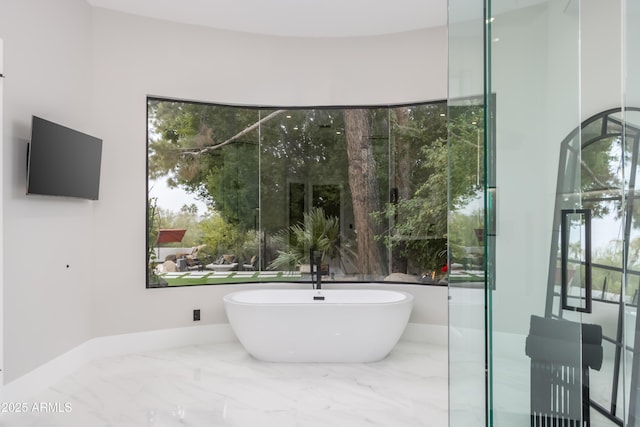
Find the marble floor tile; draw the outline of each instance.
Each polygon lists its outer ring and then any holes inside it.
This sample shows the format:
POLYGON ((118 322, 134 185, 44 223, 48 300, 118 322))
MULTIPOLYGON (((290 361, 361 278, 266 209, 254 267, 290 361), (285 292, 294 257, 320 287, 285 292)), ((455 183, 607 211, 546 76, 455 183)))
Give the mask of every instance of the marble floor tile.
POLYGON ((296 363, 268 363, 258 361, 249 356, 238 342, 194 346, 101 359, 81 368, 28 402, 29 410, 25 413, 6 414, 0 421, 0 426, 13 427, 170 427, 174 426, 275 427, 358 427, 362 426, 405 427, 447 427, 448 412, 447 387, 447 347, 401 341, 387 358, 378 362, 363 364, 296 363))

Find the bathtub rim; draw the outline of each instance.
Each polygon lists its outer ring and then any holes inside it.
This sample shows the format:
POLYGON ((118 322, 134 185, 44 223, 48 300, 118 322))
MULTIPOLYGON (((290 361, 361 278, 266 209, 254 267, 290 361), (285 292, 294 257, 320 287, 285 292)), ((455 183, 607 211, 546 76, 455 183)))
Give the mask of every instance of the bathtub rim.
POLYGON ((410 292, 399 290, 367 288, 345 289, 324 289, 320 290, 306 289, 271 288, 267 289, 251 289, 239 290, 228 293, 222 297, 224 304, 231 304, 251 306, 272 306, 283 307, 297 305, 338 306, 347 306, 351 307, 366 306, 382 306, 404 304, 414 304, 415 298, 410 292), (382 301, 378 302, 364 301, 345 302, 343 301, 338 302, 316 301, 311 300, 307 301, 276 301, 254 302, 239 301, 233 298, 238 294, 260 292, 275 292, 277 293, 281 291, 285 292, 302 293, 307 293, 311 295, 317 294, 317 292, 338 293, 345 291, 357 293, 371 291, 383 293, 394 293, 403 295, 404 298, 396 301, 382 301))

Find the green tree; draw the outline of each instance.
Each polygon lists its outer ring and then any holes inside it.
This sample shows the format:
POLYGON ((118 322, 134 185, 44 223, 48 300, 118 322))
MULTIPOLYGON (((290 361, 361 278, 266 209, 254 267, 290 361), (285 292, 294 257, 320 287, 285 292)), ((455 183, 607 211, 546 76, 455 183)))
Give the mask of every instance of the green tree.
MULTIPOLYGON (((395 109, 395 119, 392 123, 396 157, 395 189, 394 197, 377 216, 382 221, 390 221, 392 228, 383 238, 392 249, 395 271, 405 272, 409 266, 406 260, 411 260, 413 267, 425 270, 437 270, 446 264, 449 197, 455 210, 477 195, 482 188, 484 168, 477 160, 483 158, 481 134, 482 124, 482 107, 465 107, 447 108, 445 102, 395 109)), ((462 243, 451 239, 458 247, 462 243)), ((472 226, 468 232, 475 235, 472 226)), ((472 246, 478 245, 475 238, 472 246)))
POLYGON ((236 226, 225 221, 221 214, 215 210, 211 209, 199 223, 199 230, 202 236, 202 242, 206 245, 201 252, 215 259, 218 255, 225 254, 231 254, 236 256, 240 261, 250 259, 250 257, 258 253, 257 234, 253 230, 242 231, 236 226))
POLYGON ((166 179, 170 188, 180 187, 190 193, 195 194, 209 205, 219 211, 228 222, 239 226, 242 231, 254 227, 253 216, 248 214, 257 207, 258 193, 258 153, 257 148, 258 134, 257 127, 251 128, 259 119, 259 110, 162 100, 149 100, 150 135, 149 140, 149 178, 154 179, 166 179))
POLYGON ((381 275, 386 273, 386 260, 376 237, 382 232, 381 227, 375 220, 373 214, 379 211, 381 206, 380 199, 379 175, 374 155, 374 148, 372 134, 371 116, 368 110, 362 109, 345 109, 344 114, 347 148, 349 186, 351 191, 354 218, 357 235, 357 267, 360 274, 369 275, 381 275))
POLYGON ((441 116, 446 107, 442 104, 408 107, 368 109, 331 109, 265 110, 167 101, 149 100, 150 135, 149 148, 149 169, 151 178, 167 178, 170 186, 179 187, 198 196, 218 212, 227 226, 237 227, 237 233, 259 229, 268 236, 287 228, 304 213, 315 206, 339 205, 342 213, 354 226, 345 229, 347 234, 342 240, 353 239, 357 246, 357 271, 362 274, 386 275, 387 256, 381 243, 384 235, 394 250, 393 260, 418 259, 425 251, 425 237, 431 240, 446 237, 446 119, 441 116), (377 213, 379 219, 385 215, 395 220, 392 230, 371 219, 377 213), (397 189, 398 198, 386 208, 388 190, 392 187, 397 189), (329 194, 343 183, 349 185, 344 194, 329 194), (322 188, 328 189, 320 198, 314 194, 322 188), (305 197, 293 202, 298 193, 305 197), (395 139, 389 147, 389 134, 395 139), (309 191, 314 191, 313 201, 309 197, 309 191))
MULTIPOLYGON (((341 109, 302 109, 300 110, 289 110, 261 126, 261 203, 260 210, 263 230, 269 234, 275 233, 302 219, 302 213, 312 207, 300 200, 302 206, 292 206, 290 192, 292 186, 299 185, 305 194, 316 183, 342 183, 347 181, 348 164, 346 154, 345 134, 338 135, 337 132, 344 131, 344 124, 341 109), (287 210, 291 208, 300 208, 296 214, 287 210)), ((345 204, 350 204, 350 194, 345 204)), ((268 115, 270 110, 262 112, 268 115)))

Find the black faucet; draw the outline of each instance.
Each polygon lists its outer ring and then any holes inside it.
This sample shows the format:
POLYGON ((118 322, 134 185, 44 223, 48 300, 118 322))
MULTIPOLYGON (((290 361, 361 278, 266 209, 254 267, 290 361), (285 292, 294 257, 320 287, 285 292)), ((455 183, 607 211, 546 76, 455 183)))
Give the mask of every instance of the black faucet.
POLYGON ((321 279, 322 275, 321 266, 321 254, 320 252, 316 252, 316 276, 315 289, 320 291, 321 287, 321 279))
POLYGON ((319 290, 321 289, 321 260, 322 256, 321 252, 310 250, 310 273, 311 275, 313 288, 319 290), (314 268, 314 256, 315 258, 315 282, 313 282, 314 268))

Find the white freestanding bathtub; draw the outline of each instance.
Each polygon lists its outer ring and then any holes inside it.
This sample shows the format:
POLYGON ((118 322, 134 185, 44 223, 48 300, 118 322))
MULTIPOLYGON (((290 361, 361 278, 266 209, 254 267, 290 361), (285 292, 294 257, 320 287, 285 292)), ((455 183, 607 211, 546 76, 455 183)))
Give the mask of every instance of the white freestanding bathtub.
POLYGON ((406 327, 413 305, 413 296, 403 291, 363 289, 330 289, 322 290, 280 289, 262 289, 233 292, 224 296, 224 304, 231 327, 244 348, 257 359, 272 362, 370 362, 383 359, 393 349, 406 327))

